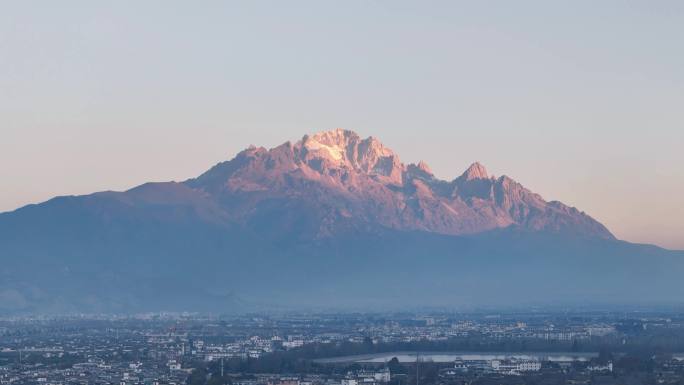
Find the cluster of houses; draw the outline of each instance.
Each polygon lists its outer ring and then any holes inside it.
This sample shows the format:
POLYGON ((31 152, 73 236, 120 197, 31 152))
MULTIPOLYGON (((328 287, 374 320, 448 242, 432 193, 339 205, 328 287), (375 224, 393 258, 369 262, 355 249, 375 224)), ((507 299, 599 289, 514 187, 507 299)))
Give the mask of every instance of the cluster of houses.
POLYGON ((470 372, 495 373, 514 375, 519 375, 528 372, 535 372, 541 370, 541 362, 536 360, 520 359, 507 359, 505 360, 495 359, 493 360, 456 360, 453 369, 446 369, 443 374, 447 375, 455 375, 470 372))

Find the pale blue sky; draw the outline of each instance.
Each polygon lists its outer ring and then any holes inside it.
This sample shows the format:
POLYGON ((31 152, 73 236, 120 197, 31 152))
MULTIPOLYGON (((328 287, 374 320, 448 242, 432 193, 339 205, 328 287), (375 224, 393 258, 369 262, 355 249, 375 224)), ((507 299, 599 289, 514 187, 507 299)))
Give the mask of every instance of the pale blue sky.
POLYGON ((477 159, 495 175, 508 174, 547 199, 557 199, 580 208, 603 222, 620 238, 684 249, 684 2, 678 1, 452 1, 309 1, 180 2, 168 1, 7 1, 0 6, 0 212, 58 195, 82 194, 105 189, 125 189, 146 181, 179 180, 194 176, 252 143, 269 147, 321 130, 340 126, 378 137, 408 162, 424 159, 441 178, 453 178, 477 159))

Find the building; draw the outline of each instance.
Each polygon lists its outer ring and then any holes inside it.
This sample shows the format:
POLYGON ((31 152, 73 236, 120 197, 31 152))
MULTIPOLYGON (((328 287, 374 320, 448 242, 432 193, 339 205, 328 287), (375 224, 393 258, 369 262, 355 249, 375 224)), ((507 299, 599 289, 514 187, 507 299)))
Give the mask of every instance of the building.
POLYGON ((491 360, 491 366, 494 371, 504 374, 510 374, 514 375, 519 374, 524 372, 528 372, 539 371, 541 368, 541 362, 532 360, 491 360))

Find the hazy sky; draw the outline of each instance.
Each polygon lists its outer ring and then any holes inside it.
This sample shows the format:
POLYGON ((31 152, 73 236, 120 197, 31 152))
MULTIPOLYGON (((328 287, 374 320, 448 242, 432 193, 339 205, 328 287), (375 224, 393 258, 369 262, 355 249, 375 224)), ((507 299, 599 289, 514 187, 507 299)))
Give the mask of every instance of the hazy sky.
POLYGON ((269 147, 324 129, 342 127, 378 137, 408 162, 426 160, 440 178, 453 178, 477 159, 496 175, 507 174, 548 199, 557 199, 590 213, 623 239, 684 250, 684 1, 468 1, 357 1, 245 1, 241 2, 99 1, 7 1, 0 4, 0 212, 58 195, 81 194, 107 189, 123 190, 146 181, 182 180, 197 175, 252 143, 269 147))

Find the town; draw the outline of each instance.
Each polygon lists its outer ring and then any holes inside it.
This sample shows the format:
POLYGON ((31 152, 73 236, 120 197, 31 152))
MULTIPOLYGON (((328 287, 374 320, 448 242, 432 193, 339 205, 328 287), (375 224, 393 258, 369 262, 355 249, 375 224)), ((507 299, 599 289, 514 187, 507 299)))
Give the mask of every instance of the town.
POLYGON ((535 311, 523 313, 478 312, 474 313, 300 314, 217 316, 182 313, 150 313, 131 316, 89 315, 54 317, 13 317, 0 319, 0 384, 30 384, 53 385, 80 384, 155 385, 406 385, 511 383, 587 384, 648 383, 680 384, 684 373, 684 315, 673 313, 645 313, 605 312, 573 314, 535 311))

